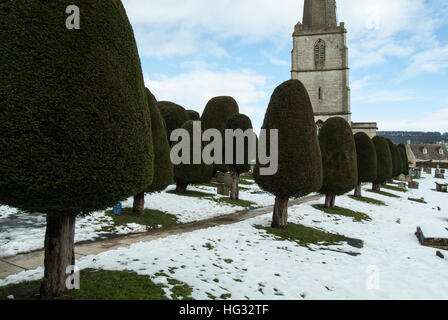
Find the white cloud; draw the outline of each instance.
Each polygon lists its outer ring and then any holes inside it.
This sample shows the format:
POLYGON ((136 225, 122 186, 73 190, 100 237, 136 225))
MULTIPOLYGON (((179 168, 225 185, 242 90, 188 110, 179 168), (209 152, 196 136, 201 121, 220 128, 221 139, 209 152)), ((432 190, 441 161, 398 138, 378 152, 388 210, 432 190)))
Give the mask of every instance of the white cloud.
POLYGON ((405 70, 404 75, 407 76, 413 76, 422 72, 431 73, 436 73, 448 68, 448 45, 446 46, 433 48, 419 53, 413 56, 412 61, 409 67, 405 70))
POLYGON ((430 114, 426 113, 422 114, 418 119, 412 120, 382 120, 378 121, 379 130, 384 131, 438 131, 445 132, 447 131, 446 126, 448 122, 448 108, 446 108, 430 114))
POLYGON ((357 103, 370 104, 374 103, 397 102, 413 101, 420 98, 406 90, 371 90, 369 91, 360 91, 353 95, 352 103, 357 103))

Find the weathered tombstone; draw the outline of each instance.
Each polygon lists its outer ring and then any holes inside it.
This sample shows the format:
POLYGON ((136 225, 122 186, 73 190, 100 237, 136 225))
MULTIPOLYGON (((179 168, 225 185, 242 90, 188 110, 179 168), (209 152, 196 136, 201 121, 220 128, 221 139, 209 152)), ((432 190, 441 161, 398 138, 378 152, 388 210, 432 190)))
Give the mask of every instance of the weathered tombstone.
POLYGON ((445 174, 445 169, 440 169, 440 173, 443 174, 445 174))
POLYGON ((225 173, 224 176, 224 180, 223 182, 225 185, 230 187, 232 183, 232 177, 230 173, 225 173))
POLYGON ((436 191, 440 192, 444 192, 446 193, 448 192, 447 190, 448 184, 440 184, 436 182, 436 191))
POLYGON ((435 178, 440 179, 444 179, 444 174, 438 173, 436 173, 435 176, 435 178))
POLYGON ((406 176, 404 174, 400 174, 398 178, 399 181, 406 181, 406 176))
POLYGON ((419 189, 419 183, 414 181, 410 182, 408 182, 408 188, 413 189, 419 189))
POLYGON ((216 177, 216 181, 219 183, 224 183, 224 173, 222 172, 217 172, 216 177))
POLYGON ((418 179, 422 178, 421 177, 421 168, 415 168, 413 169, 412 169, 411 173, 413 177, 413 178, 418 179))
POLYGON ((430 168, 425 168, 424 171, 426 174, 431 174, 432 173, 432 169, 430 168))
POLYGON ((440 249, 447 250, 448 248, 448 231, 442 227, 437 227, 430 225, 432 226, 421 226, 417 227, 416 235, 421 245, 440 249), (425 236, 424 232, 429 234, 425 236))
POLYGON ((230 186, 222 183, 217 185, 217 193, 221 195, 228 196, 229 196, 230 192, 230 186))
POLYGON ((413 177, 411 176, 405 176, 405 178, 404 182, 412 182, 413 181, 413 177))
POLYGON ((411 201, 425 204, 427 203, 423 197, 419 199, 417 198, 413 198, 409 197, 408 200, 411 201))
POLYGON ((406 183, 402 182, 400 182, 399 184, 398 182, 398 187, 403 188, 407 187, 406 186, 406 183))

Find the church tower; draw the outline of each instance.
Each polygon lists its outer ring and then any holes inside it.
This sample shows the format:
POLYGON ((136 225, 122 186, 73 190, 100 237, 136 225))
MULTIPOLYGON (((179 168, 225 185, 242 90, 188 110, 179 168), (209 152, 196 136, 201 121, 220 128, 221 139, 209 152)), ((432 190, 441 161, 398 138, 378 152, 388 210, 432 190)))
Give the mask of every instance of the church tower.
POLYGON ((305 0, 302 23, 297 23, 293 36, 292 67, 292 79, 298 79, 303 83, 309 94, 315 115, 315 120, 318 125, 330 118, 335 116, 342 117, 351 123, 348 54, 348 49, 346 43, 346 30, 343 23, 337 24, 335 0, 305 0))

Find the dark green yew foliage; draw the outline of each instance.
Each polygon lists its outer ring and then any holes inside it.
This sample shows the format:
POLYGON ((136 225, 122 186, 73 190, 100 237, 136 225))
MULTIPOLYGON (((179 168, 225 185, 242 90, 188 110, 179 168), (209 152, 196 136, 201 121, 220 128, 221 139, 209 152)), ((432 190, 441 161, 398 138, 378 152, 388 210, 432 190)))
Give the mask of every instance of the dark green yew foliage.
POLYGON ((377 167, 378 165, 377 177, 374 183, 377 184, 383 184, 388 180, 392 178, 393 170, 392 154, 391 153, 388 142, 384 137, 377 136, 372 139, 373 144, 374 143, 377 155, 377 167))
MULTIPOLYGON (((248 158, 249 139, 247 138, 244 139, 245 146, 244 153, 244 164, 237 164, 236 139, 235 137, 233 140, 233 164, 228 166, 233 169, 239 174, 244 172, 248 172, 250 170, 250 166, 251 160, 257 160, 248 158)), ((249 117, 243 114, 236 114, 229 118, 227 122, 226 129, 237 130, 235 129, 240 129, 244 132, 249 129, 253 129, 252 123, 249 117)), ((255 143, 255 149, 256 147, 256 141, 255 143)))
MULTIPOLYGON (((211 99, 206 105, 202 114, 201 118, 202 126, 202 130, 205 131, 212 128, 220 131, 222 135, 224 145, 224 131, 226 127, 228 119, 232 116, 239 113, 239 108, 237 103, 234 98, 227 96, 219 96, 211 99)), ((220 171, 224 172, 228 171, 228 166, 224 165, 214 165, 215 171, 220 171)), ((224 164, 224 158, 223 161, 224 164)))
MULTIPOLYGON (((308 94, 302 83, 297 80, 289 80, 277 87, 273 93, 266 112, 262 129, 278 129, 278 170, 276 174, 261 176, 259 170, 261 166, 258 162, 254 169, 254 178, 258 185, 264 190, 272 193, 278 197, 300 197, 319 190, 322 185, 322 168, 321 155, 317 135, 317 130, 314 120, 314 114, 308 94)), ((270 149, 269 132, 267 138, 267 145, 268 155, 270 149)))
POLYGON ((200 115, 197 111, 191 110, 186 110, 187 118, 188 120, 199 121, 200 121, 200 115))
POLYGON ((145 191, 149 193, 163 190, 173 182, 174 173, 173 172, 173 165, 170 159, 170 146, 168 141, 166 128, 164 120, 160 113, 156 99, 147 88, 147 94, 151 117, 151 122, 154 156, 154 175, 152 183, 145 191))
POLYGON ((358 183, 369 182, 373 182, 377 177, 377 158, 375 146, 370 138, 365 132, 359 132, 354 135, 357 156, 358 178, 358 183))
MULTIPOLYGON (((170 142, 170 137, 172 132, 176 129, 181 128, 184 123, 188 120, 187 114, 185 109, 181 106, 172 102, 166 101, 161 101, 157 103, 161 114, 164 119, 167 131, 167 137, 170 142)), ((171 141, 169 145, 172 145, 171 141)))
POLYGON ((109 207, 141 191, 153 181, 153 157, 150 118, 140 61, 132 29, 121 1, 117 0, 80 0, 75 2, 81 11, 81 30, 69 30, 65 27, 66 9, 74 1, 62 0, 42 1, 36 0, 1 1, 0 10, 0 202, 27 211, 72 215, 83 214, 109 207))
POLYGON ((403 163, 402 168, 403 168, 402 173, 406 175, 410 174, 409 173, 409 163, 406 151, 406 147, 404 144, 400 144, 398 147, 402 160, 403 163))
POLYGON ((400 175, 400 174, 402 170, 402 166, 401 168, 402 163, 397 147, 390 139, 387 139, 388 144, 391 152, 393 168, 392 171, 392 177, 390 178, 400 175))
POLYGON ((319 133, 319 139, 322 156, 323 176, 323 184, 320 192, 323 194, 328 194, 341 195, 351 190, 357 185, 358 179, 357 156, 355 142, 351 128, 347 121, 340 117, 334 117, 325 121, 319 133))
MULTIPOLYGON (((174 166, 174 179, 176 183, 180 183, 185 185, 199 183, 206 183, 210 181, 212 177, 213 171, 213 166, 202 163, 203 164, 182 164, 174 166)), ((193 121, 189 120, 180 128, 187 130, 190 135, 190 157, 191 163, 193 160, 193 121)), ((202 148, 207 144, 203 143, 202 148)))

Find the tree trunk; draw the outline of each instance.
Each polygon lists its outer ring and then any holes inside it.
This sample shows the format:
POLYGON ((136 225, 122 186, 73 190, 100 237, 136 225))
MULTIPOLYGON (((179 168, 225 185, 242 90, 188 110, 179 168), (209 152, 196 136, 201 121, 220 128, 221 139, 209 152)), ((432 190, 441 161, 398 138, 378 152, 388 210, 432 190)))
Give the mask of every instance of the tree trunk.
POLYGON ((375 191, 380 191, 381 189, 381 184, 375 183, 373 183, 372 186, 372 190, 375 191))
POLYGON ((76 217, 68 215, 60 216, 47 214, 46 222, 47 221, 45 240, 44 276, 44 277, 40 290, 42 296, 47 297, 52 297, 57 296, 64 292, 68 291, 66 284, 66 280, 69 275, 66 272, 67 267, 71 265, 75 266, 74 244, 75 224, 76 217))
POLYGON ((325 199, 325 208, 329 209, 333 209, 335 206, 335 200, 336 196, 335 195, 331 193, 327 193, 325 199))
POLYGON ((133 213, 141 215, 145 214, 144 213, 144 192, 143 192, 134 196, 133 203, 133 213))
POLYGON ((188 184, 179 182, 176 182, 176 193, 181 194, 185 193, 187 188, 188 184))
POLYGON ((236 170, 231 170, 231 174, 232 182, 230 188, 230 198, 233 200, 238 200, 239 198, 239 175, 236 170))
POLYGON ((275 202, 271 227, 274 228, 287 228, 287 220, 288 216, 287 212, 288 206, 288 200, 290 200, 286 197, 276 197, 275 202))
POLYGON ((361 188, 361 184, 357 184, 355 188, 354 196, 358 198, 361 198, 362 197, 361 188))

